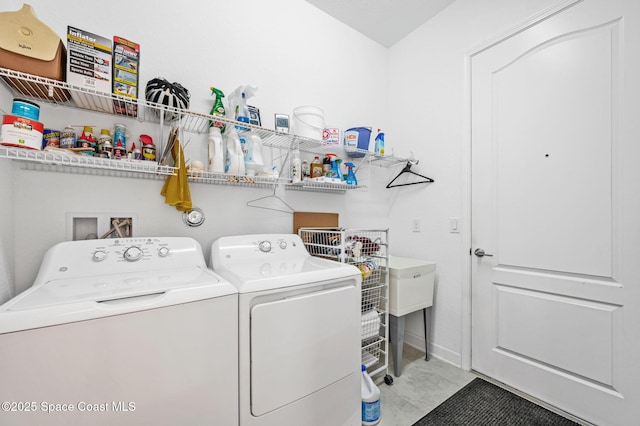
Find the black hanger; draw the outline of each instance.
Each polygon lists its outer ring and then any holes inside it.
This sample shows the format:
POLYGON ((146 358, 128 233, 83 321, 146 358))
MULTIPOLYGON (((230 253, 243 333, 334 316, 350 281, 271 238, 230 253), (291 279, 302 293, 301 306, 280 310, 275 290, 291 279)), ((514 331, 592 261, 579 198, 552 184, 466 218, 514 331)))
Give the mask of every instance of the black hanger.
POLYGON ((434 180, 428 177, 419 174, 411 170, 412 162, 408 161, 406 165, 399 174, 395 177, 387 184, 386 188, 398 187, 411 185, 434 182, 434 180), (409 173, 420 177, 424 179, 419 181, 407 183, 392 185, 394 181, 404 173, 409 173))

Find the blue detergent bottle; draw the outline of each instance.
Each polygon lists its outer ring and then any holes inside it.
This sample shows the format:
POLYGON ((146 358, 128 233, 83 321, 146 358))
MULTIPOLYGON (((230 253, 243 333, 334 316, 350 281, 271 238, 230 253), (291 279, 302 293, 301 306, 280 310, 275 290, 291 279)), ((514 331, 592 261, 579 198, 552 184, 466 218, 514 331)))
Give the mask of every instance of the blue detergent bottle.
POLYGON ((346 178, 346 184, 348 185, 352 185, 356 186, 358 185, 356 176, 354 170, 355 166, 352 162, 348 162, 344 165, 348 168, 348 172, 346 178))

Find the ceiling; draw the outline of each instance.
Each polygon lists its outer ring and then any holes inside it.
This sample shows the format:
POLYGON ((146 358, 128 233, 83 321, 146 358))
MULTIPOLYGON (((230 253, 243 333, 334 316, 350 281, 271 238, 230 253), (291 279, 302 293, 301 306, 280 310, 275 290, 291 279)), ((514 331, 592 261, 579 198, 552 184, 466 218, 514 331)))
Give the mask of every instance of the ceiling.
POLYGON ((358 31, 386 47, 390 47, 427 21, 456 0, 323 0, 305 0, 308 2, 352 28, 358 31))

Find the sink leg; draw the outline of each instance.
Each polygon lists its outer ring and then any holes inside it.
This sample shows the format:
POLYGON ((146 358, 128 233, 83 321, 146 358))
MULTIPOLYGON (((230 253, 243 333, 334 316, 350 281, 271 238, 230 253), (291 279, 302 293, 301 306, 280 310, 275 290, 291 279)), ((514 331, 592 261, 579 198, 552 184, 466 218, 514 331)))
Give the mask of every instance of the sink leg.
POLYGON ((403 316, 397 317, 389 314, 391 348, 394 364, 394 376, 400 377, 402 366, 402 358, 404 337, 405 321, 405 317, 403 316))
POLYGON ((431 311, 431 307, 430 307, 423 309, 424 332, 425 344, 425 361, 428 361, 429 359, 428 343, 429 339, 429 330, 431 311), (427 309, 429 309, 429 320, 428 322, 427 313, 427 309))

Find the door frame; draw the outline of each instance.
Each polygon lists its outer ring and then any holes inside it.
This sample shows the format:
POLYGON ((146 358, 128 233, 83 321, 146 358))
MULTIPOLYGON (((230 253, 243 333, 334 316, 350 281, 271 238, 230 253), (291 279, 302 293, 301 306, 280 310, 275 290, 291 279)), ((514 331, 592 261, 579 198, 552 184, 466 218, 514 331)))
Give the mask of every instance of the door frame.
POLYGON ((471 256, 472 242, 472 213, 471 209, 472 193, 472 166, 471 162, 472 148, 472 117, 471 88, 472 72, 471 67, 473 57, 481 53, 487 49, 512 37, 529 28, 575 5, 583 2, 585 0, 561 0, 555 4, 537 13, 508 30, 473 47, 466 52, 464 60, 464 103, 462 161, 463 182, 462 191, 462 240, 461 253, 462 259, 461 326, 461 368, 467 371, 472 371, 472 260, 471 256))

